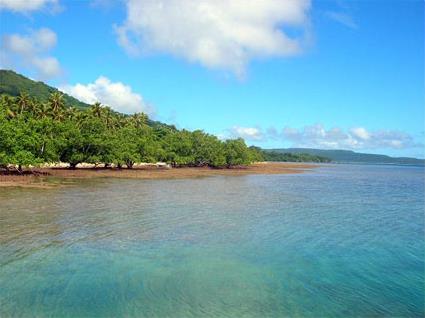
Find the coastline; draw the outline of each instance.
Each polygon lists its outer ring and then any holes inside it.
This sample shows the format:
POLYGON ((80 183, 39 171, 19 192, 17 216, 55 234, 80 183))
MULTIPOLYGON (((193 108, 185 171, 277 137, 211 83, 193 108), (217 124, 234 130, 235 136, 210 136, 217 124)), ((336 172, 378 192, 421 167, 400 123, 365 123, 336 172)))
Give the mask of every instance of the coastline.
POLYGON ((52 179, 64 181, 71 179, 110 178, 126 178, 146 180, 162 179, 194 178, 216 176, 236 176, 266 174, 292 174, 301 173, 320 166, 318 165, 303 163, 273 162, 263 162, 254 164, 244 167, 238 167, 227 169, 215 169, 207 167, 159 168, 155 168, 151 167, 147 168, 121 169, 91 168, 65 169, 57 168, 46 168, 34 169, 35 173, 19 175, 13 174, 0 174, 0 188, 5 187, 53 188, 61 185, 61 183, 55 183, 48 180, 52 179))

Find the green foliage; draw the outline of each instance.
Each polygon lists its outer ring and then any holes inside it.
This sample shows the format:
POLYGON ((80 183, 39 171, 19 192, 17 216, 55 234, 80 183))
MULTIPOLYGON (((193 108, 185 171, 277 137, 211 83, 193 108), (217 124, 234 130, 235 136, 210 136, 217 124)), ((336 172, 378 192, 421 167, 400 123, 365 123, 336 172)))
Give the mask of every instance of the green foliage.
POLYGON ((250 162, 260 162, 265 161, 265 157, 264 156, 263 151, 261 148, 253 146, 250 146, 249 149, 250 162))
POLYGON ((21 171, 21 166, 26 166, 38 164, 43 160, 37 155, 38 151, 37 147, 40 143, 39 135, 34 134, 32 130, 23 119, 19 117, 11 121, 6 118, 3 111, 0 117, 0 125, 1 129, 0 142, 0 166, 6 166, 9 164, 18 165, 21 171))
POLYGON ((271 151, 263 151, 263 156, 265 161, 289 162, 310 162, 327 163, 332 161, 328 158, 320 156, 313 155, 305 153, 282 153, 271 151))
MULTIPOLYGON (((60 92, 55 88, 51 87, 42 82, 33 81, 25 77, 10 70, 0 70, 0 94, 4 94, 15 97, 19 96, 21 93, 25 93, 42 102, 47 102, 51 95, 51 94, 60 92)), ((80 109, 85 109, 90 106, 68 95, 64 94, 63 99, 66 104, 80 109)))
POLYGON ((82 162, 97 164, 124 166, 131 169, 135 163, 164 161, 176 167, 183 166, 193 166, 228 167, 236 165, 245 165, 262 159, 260 150, 254 147, 248 148, 242 139, 220 141, 217 137, 199 130, 191 132, 186 130, 178 130, 174 127, 151 121, 144 113, 128 116, 114 112, 109 108, 97 103, 85 110, 69 107, 63 94, 56 91, 47 98, 47 102, 36 99, 25 93, 12 97, 3 95, 0 99, 0 167, 13 164, 19 167, 59 161, 70 163, 71 168, 82 162))
POLYGON ((420 159, 404 157, 391 157, 386 155, 374 154, 360 153, 348 150, 330 150, 324 149, 302 148, 289 148, 287 149, 272 149, 267 151, 271 151, 281 153, 306 153, 315 156, 319 156, 329 158, 332 162, 347 163, 354 163, 377 164, 391 164, 414 165, 418 165, 425 166, 425 159, 420 159))
POLYGON ((225 145, 225 154, 226 162, 227 166, 231 166, 244 165, 250 163, 250 154, 244 141, 241 137, 237 139, 233 140, 226 140, 225 145))

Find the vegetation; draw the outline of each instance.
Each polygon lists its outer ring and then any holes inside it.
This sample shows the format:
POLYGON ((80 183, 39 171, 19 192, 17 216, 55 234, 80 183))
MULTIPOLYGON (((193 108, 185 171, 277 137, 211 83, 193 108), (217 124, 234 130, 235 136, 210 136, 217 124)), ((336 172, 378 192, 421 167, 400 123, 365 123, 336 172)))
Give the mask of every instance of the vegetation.
POLYGON ((326 163, 331 162, 331 159, 330 159, 326 157, 313 155, 306 153, 282 153, 274 151, 263 151, 263 156, 266 161, 290 162, 311 162, 326 163))
MULTIPOLYGON (((41 102, 47 102, 51 95, 59 92, 56 88, 49 86, 42 82, 32 80, 26 77, 16 73, 10 70, 0 70, 0 94, 3 94, 15 97, 19 96, 21 92, 25 92, 34 98, 35 98, 41 102)), ((89 107, 89 105, 80 101, 73 97, 63 93, 63 99, 64 103, 70 106, 80 109, 85 109, 89 107)))
POLYGON ((327 150, 323 149, 303 148, 288 148, 286 149, 272 149, 267 151, 279 153, 293 153, 297 154, 302 153, 306 153, 315 156, 328 157, 332 162, 345 163, 351 163, 374 164, 389 164, 412 165, 425 165, 425 159, 420 159, 404 157, 391 157, 386 155, 374 154, 360 153, 348 150, 327 150))
POLYGON ((109 166, 113 164, 120 168, 125 166, 130 169, 138 162, 166 162, 175 167, 188 166, 230 167, 263 160, 261 152, 256 147, 248 148, 242 139, 221 141, 216 137, 199 130, 194 131, 178 130, 174 127, 150 121, 146 115, 142 113, 130 116, 114 112, 111 108, 97 103, 84 110, 66 106, 66 100, 60 92, 54 91, 45 102, 31 97, 25 92, 16 97, 2 95, 0 99, 0 166, 6 167, 10 164, 17 165, 19 172, 25 166, 61 161, 69 163, 71 168, 75 168, 77 164, 85 162, 109 166))

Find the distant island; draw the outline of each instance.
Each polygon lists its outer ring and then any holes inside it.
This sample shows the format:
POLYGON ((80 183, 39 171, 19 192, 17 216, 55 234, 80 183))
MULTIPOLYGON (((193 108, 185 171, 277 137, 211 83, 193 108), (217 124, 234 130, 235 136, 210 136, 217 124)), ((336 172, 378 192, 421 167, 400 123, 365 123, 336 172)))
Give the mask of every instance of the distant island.
POLYGON ((389 164, 412 165, 425 165, 425 159, 421 159, 405 157, 391 157, 386 155, 376 154, 360 153, 348 150, 331 150, 307 148, 284 148, 282 149, 270 149, 266 150, 266 153, 279 154, 305 154, 317 157, 328 158, 331 162, 338 163, 352 163, 375 164, 389 164))
POLYGON ((273 150, 261 149, 261 152, 265 161, 276 162, 308 162, 325 163, 329 163, 333 161, 328 157, 316 155, 306 152, 307 151, 293 152, 279 151, 273 150))

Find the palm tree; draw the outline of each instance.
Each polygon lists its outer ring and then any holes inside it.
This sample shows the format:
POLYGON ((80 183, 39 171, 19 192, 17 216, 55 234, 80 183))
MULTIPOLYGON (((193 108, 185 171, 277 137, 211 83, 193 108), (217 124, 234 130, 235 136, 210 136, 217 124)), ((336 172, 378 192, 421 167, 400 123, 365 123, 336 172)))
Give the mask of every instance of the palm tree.
POLYGON ((0 99, 0 106, 1 104, 0 110, 2 107, 5 111, 5 113, 9 119, 16 117, 16 113, 17 113, 15 105, 15 99, 7 95, 2 95, 0 99))
POLYGON ((65 117, 72 120, 73 124, 74 122, 78 128, 81 128, 81 126, 84 120, 89 116, 87 112, 86 111, 82 111, 74 107, 69 107, 65 113, 65 117))
POLYGON ((118 119, 115 115, 112 109, 108 106, 104 106, 103 109, 103 117, 106 125, 108 129, 114 129, 116 128, 118 123, 118 119))
POLYGON ((63 94, 58 91, 53 93, 52 93, 49 98, 49 102, 53 115, 55 119, 58 119, 62 117, 61 114, 65 108, 63 96, 63 94))
POLYGON ((142 113, 136 113, 131 116, 131 122, 133 122, 137 128, 139 128, 146 124, 148 118, 146 114, 142 113))
POLYGON ((100 102, 96 102, 91 106, 90 110, 91 112, 94 116, 99 118, 102 117, 103 111, 103 107, 100 102))
POLYGON ((19 96, 17 98, 17 103, 18 105, 20 110, 20 114, 22 114, 23 113, 25 109, 27 109, 31 101, 29 95, 25 92, 21 92, 19 96))
POLYGON ((6 113, 10 120, 11 119, 16 117, 16 113, 8 107, 6 109, 6 113))
POLYGON ((69 107, 65 112, 65 116, 70 119, 72 120, 77 118, 78 114, 79 111, 74 107, 69 107))
POLYGON ((39 119, 43 119, 47 117, 50 113, 50 107, 49 103, 41 103, 37 109, 36 112, 36 114, 39 119))
POLYGON ((29 104, 28 106, 28 110, 31 114, 32 116, 36 116, 35 115, 40 107, 41 107, 41 103, 37 100, 32 99, 29 104))

